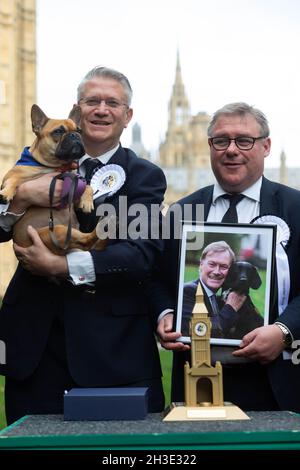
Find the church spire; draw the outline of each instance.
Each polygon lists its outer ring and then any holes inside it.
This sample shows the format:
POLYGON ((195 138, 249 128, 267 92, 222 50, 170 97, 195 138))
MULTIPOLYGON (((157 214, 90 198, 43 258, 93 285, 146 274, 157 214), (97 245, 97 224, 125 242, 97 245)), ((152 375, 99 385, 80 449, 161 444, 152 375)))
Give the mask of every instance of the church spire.
POLYGON ((173 87, 171 98, 169 104, 169 121, 168 130, 171 132, 179 127, 187 125, 190 118, 190 108, 187 96, 186 95, 184 86, 182 78, 180 62, 179 50, 177 48, 177 61, 176 68, 175 81, 173 87))
POLYGON ((175 82, 174 86, 178 88, 181 86, 184 88, 181 71, 180 60, 179 49, 177 49, 177 56, 176 73, 175 82))

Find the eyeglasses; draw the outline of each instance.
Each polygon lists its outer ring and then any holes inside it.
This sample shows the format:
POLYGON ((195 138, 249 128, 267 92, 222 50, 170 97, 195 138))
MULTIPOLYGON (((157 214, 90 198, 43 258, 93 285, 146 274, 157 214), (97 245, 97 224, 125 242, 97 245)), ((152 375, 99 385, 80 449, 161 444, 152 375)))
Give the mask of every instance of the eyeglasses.
POLYGON ((114 99, 102 99, 94 97, 89 97, 85 98, 82 98, 78 101, 89 107, 99 107, 103 101, 106 108, 112 109, 116 109, 122 107, 120 106, 124 106, 128 108, 129 106, 125 103, 120 102, 114 99))
POLYGON ((255 137, 241 136, 233 139, 231 139, 227 137, 215 137, 209 138, 209 141, 216 150, 226 150, 229 146, 232 140, 233 141, 234 141, 236 146, 241 150, 251 150, 253 147, 257 139, 258 140, 263 139, 267 137, 268 136, 262 136, 254 138, 255 137))

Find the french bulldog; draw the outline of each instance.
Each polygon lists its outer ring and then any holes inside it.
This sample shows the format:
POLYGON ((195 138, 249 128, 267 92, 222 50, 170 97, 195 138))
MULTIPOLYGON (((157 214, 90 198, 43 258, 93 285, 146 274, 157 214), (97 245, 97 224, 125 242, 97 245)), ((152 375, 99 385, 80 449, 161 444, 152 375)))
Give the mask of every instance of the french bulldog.
MULTIPOLYGON (((4 177, 0 193, 0 203, 9 203, 15 195, 18 187, 23 183, 51 172, 71 170, 77 168, 76 160, 83 156, 85 152, 80 133, 80 125, 81 111, 79 106, 74 106, 69 115, 68 119, 50 119, 45 114, 35 103, 31 110, 32 129, 36 136, 35 140, 29 148, 25 147, 20 159, 16 164, 4 177)), ((91 248, 100 249, 104 248, 106 241, 98 238, 95 230, 90 233, 83 233, 78 230, 78 222, 73 208, 57 209, 52 210, 55 223, 51 235, 49 227, 49 208, 31 206, 13 227, 13 240, 22 247, 29 247, 33 243, 27 233, 27 226, 31 225, 36 228, 43 242, 55 254, 65 254, 67 250, 73 249, 90 250, 91 248), (73 227, 69 236, 67 235, 69 221, 73 227), (64 244, 69 237, 67 249, 64 244)), ((87 185, 77 205, 85 213, 91 212, 93 208, 93 189, 87 185)))

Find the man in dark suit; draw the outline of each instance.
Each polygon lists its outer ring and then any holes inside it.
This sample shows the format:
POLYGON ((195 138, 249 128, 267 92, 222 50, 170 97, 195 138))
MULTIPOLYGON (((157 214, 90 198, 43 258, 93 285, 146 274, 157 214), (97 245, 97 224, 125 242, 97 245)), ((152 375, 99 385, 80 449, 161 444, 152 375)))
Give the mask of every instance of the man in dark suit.
MULTIPOLYGON (((263 177, 264 160, 270 153, 271 143, 267 119, 261 111, 244 103, 234 103, 225 106, 214 114, 208 129, 211 163, 217 182, 213 185, 201 189, 179 201, 180 207, 190 203, 193 208, 193 219, 196 219, 196 204, 204 204, 204 220, 219 222, 229 220, 225 216, 229 212, 236 217, 237 222, 248 223, 260 215, 262 221, 277 224, 279 243, 276 249, 281 251, 277 261, 277 271, 272 292, 272 304, 270 308, 270 324, 255 329, 244 336, 239 349, 233 350, 212 347, 212 358, 221 360, 223 364, 224 400, 232 402, 246 410, 270 410, 287 409, 300 412, 300 368, 292 362, 287 350, 293 340, 300 339, 300 222, 297 216, 300 209, 300 192, 280 184, 269 181, 263 177), (233 202, 229 203, 228 196, 233 202)), ((185 361, 189 359, 189 346, 174 341, 181 335, 172 331, 173 314, 169 313, 160 319, 158 330, 163 346, 174 351, 172 397, 174 401, 183 401, 183 366, 185 361)), ((173 239, 167 244, 165 261, 169 273, 174 273, 169 286, 175 307, 178 249, 178 240, 173 239)), ((160 308, 168 304, 166 295, 164 304, 160 308)))
POLYGON ((221 288, 228 274, 230 267, 235 259, 235 255, 229 245, 224 241, 212 242, 204 248, 201 255, 199 270, 200 278, 185 284, 183 290, 182 316, 181 331, 184 336, 190 336, 189 331, 189 323, 194 306, 196 297, 196 290, 200 281, 203 289, 205 302, 209 313, 212 324, 211 338, 225 338, 238 319, 239 311, 245 301, 246 296, 233 291, 227 296, 226 303, 221 300, 221 298, 216 296, 217 291, 221 288))
MULTIPOLYGON (((150 212, 152 205, 160 205, 163 200, 166 184, 163 172, 150 162, 137 157, 132 151, 120 146, 120 136, 132 118, 131 100, 132 92, 128 79, 117 71, 103 67, 97 67, 88 73, 78 87, 78 101, 82 110, 81 127, 86 154, 80 161, 80 172, 85 176, 88 167, 86 163, 90 161, 105 165, 100 171, 117 172, 119 184, 105 202, 116 212, 123 235, 109 243, 104 251, 75 252, 62 256, 53 255, 43 244, 34 228, 27 229, 33 242, 30 248, 13 247, 20 263, 4 297, 0 317, 0 339, 6 343, 6 364, 1 366, 0 373, 6 375, 6 413, 8 424, 25 414, 62 413, 64 390, 74 387, 105 387, 136 386, 149 387, 149 411, 158 412, 164 407, 160 362, 154 332, 157 320, 150 315, 145 298, 145 286, 155 264, 157 256, 162 249, 162 241, 145 236, 130 237, 129 224, 135 218, 127 216, 130 208, 138 203, 148 210, 146 222, 150 222, 150 212), (49 277, 55 277, 59 282, 54 284, 49 277), (128 232, 124 238, 124 227, 128 232)), ((14 214, 2 215, 0 232, 1 242, 11 239, 10 223, 30 205, 48 206, 51 174, 23 184, 19 189, 8 211, 14 214)), ((95 227, 96 219, 93 214, 88 218, 78 211, 81 230, 88 231, 95 227)), ((57 185, 54 202, 59 203, 61 186, 57 185)))

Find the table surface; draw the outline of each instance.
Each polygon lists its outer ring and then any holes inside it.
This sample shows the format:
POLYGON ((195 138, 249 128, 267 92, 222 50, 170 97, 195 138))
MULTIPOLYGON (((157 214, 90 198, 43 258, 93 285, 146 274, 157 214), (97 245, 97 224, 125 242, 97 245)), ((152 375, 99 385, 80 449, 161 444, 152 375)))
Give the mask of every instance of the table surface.
POLYGON ((133 421, 65 421, 62 415, 34 415, 25 417, 0 432, 0 448, 16 448, 20 449, 45 448, 89 448, 142 449, 159 448, 170 449, 175 448, 198 449, 261 449, 300 449, 300 415, 287 411, 277 412, 248 412, 249 420, 221 421, 163 422, 161 414, 149 414, 145 420, 133 421))

